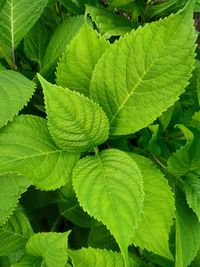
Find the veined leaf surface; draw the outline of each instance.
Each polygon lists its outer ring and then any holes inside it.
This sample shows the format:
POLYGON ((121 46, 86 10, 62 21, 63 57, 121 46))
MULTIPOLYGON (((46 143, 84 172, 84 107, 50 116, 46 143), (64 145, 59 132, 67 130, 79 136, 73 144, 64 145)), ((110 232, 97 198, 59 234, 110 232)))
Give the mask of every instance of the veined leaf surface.
POLYGON ((171 228, 175 214, 175 206, 173 194, 165 178, 158 168, 148 159, 142 156, 134 154, 129 154, 135 161, 138 165, 140 170, 143 177, 144 189, 145 197, 144 201, 143 212, 138 224, 138 228, 136 229, 136 233, 133 239, 133 243, 141 248, 144 248, 155 253, 159 255, 173 260, 173 257, 169 249, 168 241, 171 228))
POLYGON ((126 153, 113 149, 111 149, 102 151, 99 155, 93 156, 88 156, 80 160, 75 167, 73 173, 73 182, 74 188, 81 206, 86 211, 95 218, 103 222, 111 232, 117 241, 127 264, 128 260, 127 248, 133 237, 142 211, 143 199, 143 187, 141 174, 136 164, 126 153))
POLYGON ((80 152, 87 151, 90 149, 94 149, 97 145, 101 144, 107 140, 108 136, 109 129, 109 125, 108 120, 105 114, 99 105, 90 100, 86 97, 74 91, 51 84, 45 80, 40 76, 38 76, 42 85, 44 90, 45 100, 45 105, 48 117, 48 123, 50 132, 56 144, 61 148, 68 151, 75 152, 80 152))
POLYGON ((46 233, 40 233, 32 235, 28 241, 26 245, 26 249, 27 253, 36 257, 42 257, 43 261, 42 265, 44 265, 50 267, 64 267, 66 266, 67 258, 68 236, 70 232, 69 230, 68 232, 62 233, 56 233, 52 232, 46 233))
POLYGON ((4 174, 0 174, 0 225, 4 223, 8 218, 11 214, 17 205, 19 199, 22 193, 24 193, 30 184, 32 182, 25 177, 16 173, 2 173, 4 174))
POLYGON ((23 108, 23 106, 27 104, 33 93, 35 88, 35 84, 31 81, 26 78, 22 75, 17 72, 9 70, 5 70, 0 72, 0 127, 4 126, 7 122, 12 120, 15 115, 23 108))
POLYGON ((15 118, 12 123, 1 129, 0 134, 0 173, 4 172, 17 171, 24 175, 31 180, 33 184, 42 189, 47 190, 54 190, 66 184, 70 178, 72 169, 80 154, 75 154, 60 150, 54 143, 50 136, 47 126, 47 120, 34 116, 26 116, 22 115, 15 118))
POLYGON ((90 83, 93 71, 94 68, 98 60, 105 51, 109 46, 109 44, 104 37, 98 34, 98 32, 93 29, 85 23, 78 33, 72 41, 67 47, 65 52, 62 57, 58 65, 57 71, 56 76, 57 74, 57 84, 63 86, 61 87, 66 87, 72 90, 76 90, 85 95, 89 95, 89 91, 90 83))
POLYGON ((32 1, 28 0, 6 0, 5 4, 0 12, 0 44, 7 49, 9 53, 14 53, 14 50, 22 39, 31 28, 38 19, 42 13, 44 8, 48 2, 48 0, 36 0, 32 1))
POLYGON ((91 97, 102 106, 110 121, 111 127, 111 135, 120 135, 133 133, 150 124, 178 99, 179 95, 184 91, 190 77, 194 62, 195 36, 192 17, 192 7, 189 10, 172 15, 165 19, 141 27, 122 38, 116 42, 106 51, 98 62, 94 71, 91 83, 91 97))

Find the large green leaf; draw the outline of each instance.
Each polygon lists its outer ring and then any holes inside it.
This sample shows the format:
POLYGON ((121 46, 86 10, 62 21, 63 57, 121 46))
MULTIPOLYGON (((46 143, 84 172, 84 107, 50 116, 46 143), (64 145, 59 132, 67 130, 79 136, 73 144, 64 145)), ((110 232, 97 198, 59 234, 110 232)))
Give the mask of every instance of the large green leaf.
POLYGON ((167 183, 167 181, 163 175, 157 167, 148 159, 142 156, 134 154, 130 154, 135 161, 138 165, 140 170, 143 177, 144 189, 145 196, 142 216, 138 224, 138 227, 136 231, 136 234, 132 240, 135 245, 153 252, 164 257, 171 259, 173 259, 172 255, 169 249, 168 242, 170 230, 171 226, 172 226, 175 208, 174 203, 174 198, 171 189, 167 183))
POLYGON ((127 264, 127 250, 128 246, 131 242, 141 214, 143 202, 143 191, 142 178, 139 170, 135 162, 125 153, 121 151, 112 149, 102 151, 99 155, 93 156, 88 156, 80 160, 75 167, 73 173, 73 182, 74 188, 81 206, 86 211, 95 218, 103 222, 111 232, 119 245, 127 264))
POLYGON ((26 253, 20 260, 19 262, 11 265, 11 267, 41 267, 42 265, 42 258, 32 256, 26 253))
POLYGON ((14 54, 14 50, 22 39, 31 28, 38 19, 42 13, 44 8, 49 0, 36 0, 32 1, 26 0, 6 0, 6 1, 0 13, 0 45, 6 48, 9 52, 14 54))
POLYGON ((185 267, 189 266, 192 260, 193 260, 197 253, 199 249, 200 243, 200 224, 195 214, 189 207, 186 202, 184 194, 181 191, 177 190, 176 195, 176 250, 176 260, 175 267, 185 267))
POLYGON ((32 60, 38 62, 40 66, 43 60, 44 55, 48 44, 49 43, 50 33, 46 25, 45 24, 44 20, 40 19, 39 19, 25 37, 24 40, 24 50, 27 57, 32 60))
POLYGON ((97 31, 94 30, 89 26, 85 22, 85 24, 76 36, 68 46, 60 61, 58 65, 57 72, 57 84, 70 89, 78 91, 86 95, 89 95, 89 91, 90 83, 93 71, 94 68, 98 60, 105 51, 109 46, 109 44, 104 37, 100 36, 97 31))
POLYGON ((198 218, 200 222, 200 181, 199 177, 187 177, 185 183, 184 181, 184 185, 186 196, 187 202, 190 207, 191 208, 192 208, 194 212, 195 212, 198 217, 198 218))
POLYGON ((1 239, 0 246, 0 254, 1 256, 13 254, 13 253, 21 251, 25 251, 25 246, 29 238, 32 234, 33 233, 32 229, 28 220, 24 214, 21 208, 18 208, 14 213, 3 226, 0 227, 0 241, 1 239))
POLYGON ((74 91, 51 84, 45 80, 40 76, 38 76, 42 85, 44 90, 46 111, 48 116, 48 123, 50 132, 54 140, 58 146, 65 150, 74 152, 78 152, 87 151, 94 148, 98 145, 106 141, 108 137, 109 127, 108 119, 105 114, 99 106, 99 105, 90 100, 82 95, 74 91))
POLYGON ((0 225, 4 223, 8 218, 11 214, 17 205, 19 199, 22 193, 24 193, 30 184, 30 180, 29 180, 25 177, 16 173, 2 173, 4 174, 0 174, 0 225))
POLYGON ((64 267, 66 266, 67 258, 67 251, 68 243, 67 241, 70 231, 63 233, 40 233, 32 235, 28 241, 26 245, 26 249, 27 253, 33 256, 38 257, 42 257, 43 263, 42 261, 42 266, 55 267, 64 267))
POLYGON ((71 17, 63 21, 58 27, 52 36, 48 45, 43 59, 41 73, 47 75, 49 75, 56 66, 57 62, 59 58, 65 50, 67 46, 76 35, 77 34, 84 23, 84 18, 83 16, 80 16, 76 17, 71 17))
POLYGON ((100 33, 106 37, 106 38, 110 38, 112 36, 118 36, 124 35, 131 30, 131 24, 129 20, 123 16, 121 16, 105 9, 99 8, 92 6, 87 6, 87 10, 89 13, 91 17, 93 22, 95 22, 100 33))
POLYGON ((72 169, 79 156, 80 155, 66 152, 59 149, 52 140, 49 134, 46 120, 35 116, 26 116, 22 115, 17 117, 6 127, 1 129, 0 134, 0 172, 17 171, 29 178, 32 182, 35 185, 39 188, 46 190, 52 190, 60 187, 66 184, 70 178, 72 169))
POLYGON ((111 126, 111 135, 117 135, 134 133, 154 121, 164 111, 176 101, 186 86, 191 75, 192 67, 194 62, 195 36, 192 17, 192 9, 172 15, 165 19, 146 25, 143 28, 139 27, 135 32, 132 32, 110 46, 98 62, 94 71, 91 83, 91 97, 102 106, 109 118, 111 126))
POLYGON ((33 93, 35 88, 35 84, 31 81, 26 78, 22 75, 16 72, 10 70, 0 71, 0 127, 4 126, 7 122, 12 120, 14 116, 18 113, 29 100, 31 97, 33 93))

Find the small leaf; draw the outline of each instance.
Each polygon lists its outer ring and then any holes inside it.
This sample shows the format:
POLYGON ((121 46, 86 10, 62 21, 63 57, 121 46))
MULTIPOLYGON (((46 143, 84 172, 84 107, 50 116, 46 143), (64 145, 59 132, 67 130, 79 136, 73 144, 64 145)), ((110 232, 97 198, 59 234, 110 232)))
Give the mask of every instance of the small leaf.
POLYGON ((143 202, 143 191, 142 178, 139 169, 135 163, 126 153, 113 149, 112 149, 102 151, 99 155, 93 156, 88 156, 80 160, 75 167, 73 173, 73 182, 74 188, 81 206, 86 211, 95 218, 103 222, 111 232, 119 245, 126 263, 128 258, 127 249, 133 237, 141 214, 143 202))
POLYGON ((190 77, 194 62, 195 36, 192 17, 192 9, 174 14, 167 18, 150 24, 146 24, 143 28, 139 27, 135 32, 132 32, 109 47, 98 62, 93 73, 91 84, 91 97, 102 106, 110 121, 111 129, 111 135, 120 135, 133 133, 147 126, 155 120, 164 111, 177 101, 179 96, 184 90, 190 77))
POLYGON ((25 246, 29 238, 32 234, 33 232, 30 224, 23 212, 19 207, 3 226, 0 227, 0 238, 1 242, 0 243, 0 256, 9 255, 18 252, 22 251, 24 254, 25 250, 25 246))
POLYGON ((48 123, 50 132, 54 140, 58 146, 65 150, 73 152, 80 152, 87 151, 94 148, 98 145, 106 141, 108 137, 109 127, 108 119, 105 114, 99 106, 99 105, 93 102, 79 93, 60 87, 51 84, 45 80, 40 76, 38 76, 42 85, 44 90, 45 100, 45 105, 48 117, 48 123))
POLYGON ((38 19, 42 13, 48 1, 49 0, 35 0, 30 2, 29 0, 6 0, 5 4, 0 12, 0 38, 1 42, 0 43, 11 55, 11 51, 14 55, 14 50, 22 39, 26 34, 32 27, 38 19))
POLYGON ((200 131, 194 128, 191 128, 191 132, 193 133, 193 139, 192 137, 189 133, 187 134, 189 139, 184 146, 183 146, 170 156, 167 163, 168 163, 168 168, 170 172, 179 177, 184 175, 188 172, 190 172, 196 170, 200 167, 200 144, 199 140, 200 136, 200 131))
POLYGON ((2 173, 4 174, 0 174, 0 225, 4 223, 9 217, 17 205, 19 199, 22 193, 24 193, 30 184, 30 181, 25 177, 16 173, 2 173))
POLYGON ((66 184, 71 179, 71 172, 75 164, 79 157, 79 154, 73 154, 61 150, 55 145, 50 136, 49 133, 46 120, 35 116, 25 115, 27 116, 22 115, 15 118, 12 123, 1 129, 0 134, 0 173, 14 171, 19 172, 31 180, 34 185, 41 189, 48 190, 54 190, 66 184))
POLYGON ((26 245, 26 249, 27 253, 33 256, 38 257, 42 257, 43 263, 41 264, 50 267, 64 267, 66 266, 67 258, 67 251, 68 243, 67 241, 70 231, 63 233, 40 233, 32 235, 28 241, 26 245))
POLYGON ((188 206, 186 202, 185 198, 183 194, 180 190, 176 190, 176 202, 177 200, 176 207, 176 260, 175 267, 185 267, 189 266, 192 260, 193 260, 197 253, 199 249, 200 239, 200 224, 195 214, 188 206))
POLYGON ((188 205, 189 205, 196 214, 198 216, 199 222, 200 220, 200 181, 199 177, 187 177, 185 182, 184 183, 184 187, 186 195, 188 205))
POLYGON ((87 10, 89 13, 91 17, 93 22, 95 22, 100 33, 105 36, 108 40, 111 36, 119 36, 124 35, 131 30, 131 24, 129 20, 123 16, 121 16, 110 11, 102 8, 98 8, 93 6, 87 6, 87 10))
POLYGON ((89 95, 89 91, 90 83, 93 71, 94 68, 98 60, 105 51, 109 46, 108 42, 94 30, 86 24, 80 29, 79 32, 68 46, 60 61, 58 65, 57 72, 57 84, 70 89, 78 91, 86 95, 89 95))
POLYGON ((13 118, 27 103, 31 97, 33 93, 35 88, 35 84, 31 81, 26 78, 22 75, 17 72, 12 71, 10 70, 0 71, 0 127, 4 126, 7 122, 12 120, 13 118))
POLYGON ((135 245, 153 252, 154 253, 159 255, 173 260, 173 257, 169 249, 168 241, 169 239, 169 235, 173 221, 174 213, 175 209, 174 200, 173 194, 165 178, 158 168, 148 159, 142 156, 134 154, 129 154, 135 161, 138 165, 140 170, 143 177, 144 189, 145 196, 142 216, 139 221, 135 236, 132 240, 135 245))
POLYGON ((44 75, 48 76, 56 66, 57 62, 59 58, 65 50, 67 46, 76 35, 84 23, 84 17, 82 16, 79 16, 75 17, 71 17, 63 21, 58 27, 55 31, 51 38, 46 50, 42 64, 41 73, 44 75), (63 33, 68 33, 66 34, 63 33))

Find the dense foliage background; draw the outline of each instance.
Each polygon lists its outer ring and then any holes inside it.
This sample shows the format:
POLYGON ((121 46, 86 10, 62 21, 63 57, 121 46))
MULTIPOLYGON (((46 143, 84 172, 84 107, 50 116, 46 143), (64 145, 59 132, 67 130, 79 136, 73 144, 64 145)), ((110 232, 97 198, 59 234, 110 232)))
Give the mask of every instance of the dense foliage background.
POLYGON ((200 267, 200 56, 198 35, 200 30, 200 1, 176 0, 9 0, 0 0, 0 266, 24 267, 33 266, 62 267, 66 266, 95 267, 160 267, 200 267))

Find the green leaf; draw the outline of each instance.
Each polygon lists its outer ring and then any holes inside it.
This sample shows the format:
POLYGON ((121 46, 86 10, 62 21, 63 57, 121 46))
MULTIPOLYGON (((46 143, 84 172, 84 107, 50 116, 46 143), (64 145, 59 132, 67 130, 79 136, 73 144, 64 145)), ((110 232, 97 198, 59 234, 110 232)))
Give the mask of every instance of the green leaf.
POLYGON ((200 222, 200 181, 199 177, 187 177, 185 182, 184 183, 184 187, 186 195, 187 202, 190 207, 196 214, 200 222))
POLYGON ((127 249, 133 237, 141 214, 143 202, 143 191, 142 178, 139 170, 136 164, 128 155, 121 151, 112 149, 102 151, 99 155, 93 156, 88 156, 80 160, 75 167, 73 173, 73 185, 79 201, 84 210, 98 220, 102 221, 107 227, 118 243, 126 262, 128 258, 127 249))
POLYGON ((86 95, 89 95, 89 91, 90 83, 92 76, 93 70, 97 62, 101 56, 109 46, 108 42, 94 30, 89 26, 86 23, 68 46, 60 61, 58 65, 57 72, 57 84, 70 89, 78 91, 86 95))
POLYGON ((52 74, 51 73, 56 66, 57 62, 59 58, 65 50, 67 46, 76 35, 77 34, 84 23, 84 17, 82 16, 78 16, 76 17, 71 17, 62 22, 55 31, 51 38, 46 50, 42 64, 41 74, 46 75, 52 74), (66 33, 68 34, 63 34, 66 33))
POLYGON ((41 65, 50 37, 50 33, 47 27, 42 19, 39 19, 25 37, 24 40, 24 51, 27 57, 32 60, 38 62, 41 67, 41 65))
POLYGON ((168 168, 170 172, 176 176, 182 176, 189 172, 193 171, 199 168, 200 166, 200 145, 199 141, 200 135, 200 131, 196 129, 192 128, 191 130, 193 134, 193 138, 191 140, 187 141, 185 145, 183 146, 170 156, 167 163, 168 163, 168 168))
POLYGON ((88 238, 88 246, 90 246, 94 248, 105 249, 109 250, 118 251, 119 249, 119 248, 114 238, 110 233, 110 231, 103 225, 101 225, 97 227, 93 227, 90 231, 88 238))
POLYGON ((191 9, 182 13, 180 12, 165 19, 140 27, 134 32, 132 32, 110 46, 98 62, 94 71, 91 83, 91 97, 102 106, 110 121, 111 127, 111 135, 118 135, 134 133, 153 122, 158 116, 175 102, 186 86, 191 75, 192 67, 194 62, 195 36, 192 17, 191 9))
POLYGON ((48 123, 50 132, 56 144, 63 149, 68 151, 75 152, 80 152, 87 151, 94 148, 98 145, 106 141, 108 137, 109 127, 108 119, 105 114, 99 106, 99 105, 90 100, 82 95, 74 91, 51 84, 45 80, 40 76, 38 76, 41 83, 43 87, 45 98, 45 105, 48 117, 48 123))
POLYGON ((0 71, 0 127, 4 126, 7 122, 12 120, 15 115, 24 107, 31 97, 33 93, 35 88, 35 84, 31 81, 26 78, 22 75, 16 72, 10 70, 0 71))
POLYGON ((121 254, 119 253, 114 252, 105 250, 90 248, 83 248, 79 250, 68 250, 69 256, 72 258, 73 266, 80 267, 86 266, 89 267, 106 267, 110 266, 115 267, 124 267, 123 258, 121 254))
POLYGON ((175 208, 174 203, 174 199, 173 194, 164 176, 156 166, 152 162, 152 161, 142 156, 134 154, 129 154, 134 160, 138 165, 140 170, 143 177, 144 189, 145 196, 142 216, 139 221, 133 241, 134 245, 144 248, 154 253, 159 255, 173 260, 173 257, 169 249, 168 240, 170 231, 173 221, 175 208))
POLYGON ((193 260, 197 253, 199 249, 200 239, 200 224, 194 212, 189 208, 187 204, 184 196, 182 192, 178 190, 177 189, 176 198, 176 202, 177 200, 176 207, 176 260, 175 267, 185 267, 189 266, 192 260, 193 260))
POLYGON ((67 243, 68 236, 70 233, 70 231, 63 233, 40 233, 32 235, 28 241, 26 245, 26 249, 27 253, 33 256, 38 257, 42 257, 43 261, 42 266, 46 266, 51 267, 64 267, 66 266, 67 258, 67 248, 68 244, 67 243))
POLYGON ((2 173, 4 174, 0 174, 0 225, 4 223, 10 216, 14 210, 22 193, 24 193, 30 184, 30 181, 25 177, 16 173, 2 173))
POLYGON ((42 265, 42 259, 37 257, 32 256, 26 253, 21 259, 19 262, 12 265, 10 266, 13 267, 41 267, 42 265))
POLYGON ((3 226, 0 227, 0 241, 1 239, 0 246, 0 256, 9 255, 17 252, 24 251, 26 243, 33 232, 30 224, 23 212, 22 209, 18 208, 14 213, 3 226))
POLYGON ((102 8, 98 8, 93 6, 87 6, 87 10, 89 13, 91 17, 93 22, 95 22, 100 33, 106 37, 108 39, 112 36, 119 36, 124 35, 131 30, 131 26, 130 21, 123 16, 118 15, 112 12, 102 8))
POLYGON ((0 10, 2 10, 4 3, 5 5, 6 0, 0 0, 0 10))
POLYGON ((66 152, 59 149, 54 143, 49 134, 46 120, 35 116, 24 116, 22 115, 17 117, 6 127, 1 129, 0 134, 0 172, 17 171, 24 175, 31 180, 33 184, 42 189, 47 190, 54 190, 66 184, 70 180, 72 168, 79 157, 79 155, 66 152))
POLYGON ((122 6, 127 5, 133 2, 135 2, 135 0, 109 0, 109 2, 110 2, 112 6, 122 6))
POLYGON ((8 51, 10 53, 12 52, 14 56, 14 50, 22 39, 26 34, 32 27, 38 19, 42 13, 48 1, 49 0, 35 0, 31 2, 28 0, 7 0, 3 7, 0 13, 0 45, 3 45, 8 51))

